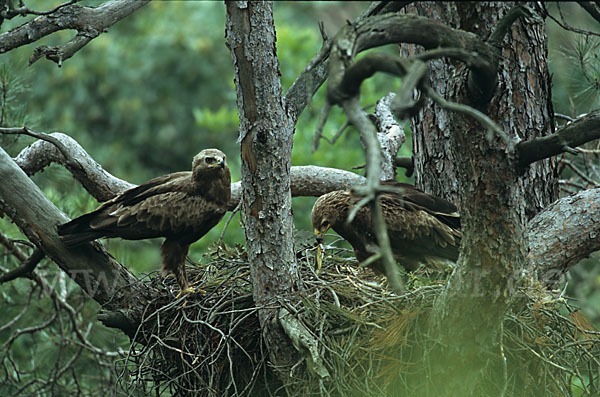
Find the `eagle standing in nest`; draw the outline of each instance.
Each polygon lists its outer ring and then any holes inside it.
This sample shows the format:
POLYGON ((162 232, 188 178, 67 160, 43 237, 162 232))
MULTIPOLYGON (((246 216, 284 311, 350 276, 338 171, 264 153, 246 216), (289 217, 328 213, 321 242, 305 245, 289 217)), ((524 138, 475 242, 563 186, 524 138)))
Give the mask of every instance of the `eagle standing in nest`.
MULTIPOLYGON (((412 185, 393 181, 384 181, 381 185, 402 188, 402 193, 381 192, 378 196, 386 224, 391 246, 395 259, 409 271, 416 270, 421 263, 436 269, 443 269, 449 262, 455 262, 458 256, 461 237, 460 226, 460 217, 455 206, 450 202, 423 192, 412 185)), ((369 206, 362 206, 351 223, 347 223, 348 215, 361 197, 354 196, 350 191, 338 190, 319 196, 312 209, 312 223, 318 242, 330 227, 353 246, 357 261, 362 262, 379 251, 372 221, 369 206)), ((370 265, 376 271, 385 274, 383 265, 379 259, 370 265)), ((317 254, 317 268, 321 267, 321 252, 317 254)))
POLYGON ((66 246, 73 246, 102 237, 112 238, 117 237, 129 240, 135 240, 166 237, 161 247, 162 267, 163 273, 173 273, 181 289, 178 296, 195 291, 189 285, 185 269, 185 261, 190 244, 198 240, 219 222, 226 212, 231 195, 231 180, 225 154, 216 149, 205 149, 193 158, 192 171, 177 172, 152 179, 143 184, 125 191, 103 204, 95 210, 58 227, 58 233, 66 246))

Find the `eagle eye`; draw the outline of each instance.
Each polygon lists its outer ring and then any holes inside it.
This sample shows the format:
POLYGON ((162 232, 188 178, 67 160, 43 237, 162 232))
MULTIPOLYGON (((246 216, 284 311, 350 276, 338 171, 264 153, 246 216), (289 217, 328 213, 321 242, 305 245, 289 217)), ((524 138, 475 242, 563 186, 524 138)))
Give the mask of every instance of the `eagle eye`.
POLYGON ((216 158, 212 157, 207 157, 206 156, 205 161, 208 164, 213 164, 217 162, 216 158))

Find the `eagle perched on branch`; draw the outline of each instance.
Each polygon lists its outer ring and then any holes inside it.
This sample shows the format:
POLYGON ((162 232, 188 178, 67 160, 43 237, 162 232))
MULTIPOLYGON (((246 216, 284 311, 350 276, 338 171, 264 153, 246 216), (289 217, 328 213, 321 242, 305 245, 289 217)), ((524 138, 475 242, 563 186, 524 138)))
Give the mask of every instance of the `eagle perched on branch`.
POLYGON ((95 210, 58 227, 58 233, 66 246, 73 246, 102 237, 112 238, 117 237, 129 240, 136 240, 160 237, 166 237, 161 247, 162 269, 164 273, 173 273, 181 289, 178 296, 194 291, 189 285, 185 269, 185 261, 190 244, 198 240, 219 222, 226 212, 231 195, 231 178, 225 154, 216 149, 205 149, 193 158, 192 171, 177 172, 152 179, 143 184, 125 191, 103 204, 95 210))
MULTIPOLYGON (((460 217, 455 206, 447 200, 424 193, 413 185, 386 180, 382 185, 400 188, 401 193, 382 192, 378 196, 383 212, 394 257, 408 271, 416 270, 421 263, 436 269, 441 269, 458 258, 459 247, 461 238, 460 225, 460 217)), ((357 261, 362 262, 379 251, 368 204, 359 210, 351 223, 347 223, 348 216, 355 205, 361 198, 354 195, 349 191, 339 190, 320 196, 315 203, 312 210, 312 224, 318 240, 331 228, 352 245, 357 261)), ((376 271, 385 274, 383 265, 379 259, 370 265, 376 271)), ((318 269, 321 264, 320 252, 317 256, 318 269)))

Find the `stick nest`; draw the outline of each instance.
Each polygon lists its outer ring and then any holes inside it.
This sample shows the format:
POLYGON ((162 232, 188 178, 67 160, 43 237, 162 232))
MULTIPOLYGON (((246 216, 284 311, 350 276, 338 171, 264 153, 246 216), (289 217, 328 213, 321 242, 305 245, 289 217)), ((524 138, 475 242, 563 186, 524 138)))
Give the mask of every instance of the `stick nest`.
MULTIPOLYGON (((119 364, 121 386, 130 395, 241 396, 297 395, 310 396, 401 396, 420 394, 411 387, 412 379, 430 376, 423 352, 435 342, 428 335, 426 326, 433 303, 446 286, 444 276, 434 280, 418 272, 406 276, 408 283, 406 292, 401 295, 391 293, 384 278, 366 269, 360 269, 348 252, 339 251, 327 258, 319 276, 314 273, 314 249, 307 246, 297 254, 305 288, 300 307, 287 308, 310 332, 317 344, 321 363, 329 376, 313 369, 307 353, 289 372, 290 376, 284 386, 269 362, 268 348, 262 341, 257 309, 253 303, 248 262, 243 248, 221 247, 212 251, 210 264, 189 266, 187 270, 193 285, 205 291, 174 300, 177 288, 172 278, 151 277, 151 285, 163 292, 146 307, 127 358, 119 364)), ((505 316, 501 346, 489 348, 499 363, 498 387, 507 396, 559 396, 572 395, 574 390, 592 395, 597 392, 600 370, 600 336, 582 314, 560 299, 539 288, 524 293, 525 302, 519 312, 510 312, 505 316)))

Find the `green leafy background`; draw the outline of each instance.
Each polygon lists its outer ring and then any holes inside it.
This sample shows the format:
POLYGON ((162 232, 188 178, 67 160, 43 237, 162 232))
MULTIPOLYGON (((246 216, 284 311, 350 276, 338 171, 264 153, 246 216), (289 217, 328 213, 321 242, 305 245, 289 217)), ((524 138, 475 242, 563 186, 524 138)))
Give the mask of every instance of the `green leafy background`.
MULTIPOLYGON (((226 151, 234 182, 240 179, 239 145, 236 141, 238 124, 236 98, 230 54, 224 39, 225 8, 222 2, 156 1, 115 25, 59 67, 43 58, 31 66, 26 65, 35 46, 65 43, 75 32, 63 31, 0 56, 3 126, 27 126, 35 130, 46 132, 60 131, 72 136, 112 174, 133 183, 141 183, 152 177, 190 168, 192 157, 203 148, 216 147, 226 151)), ((275 2, 275 21, 277 29, 277 46, 284 92, 320 47, 322 41, 317 22, 323 20, 327 32, 331 37, 338 28, 361 13, 369 3, 363 2, 275 2)), ((550 63, 553 73, 555 111, 572 116, 598 108, 598 41, 577 38, 550 24, 550 63)), ((334 145, 323 140, 317 153, 311 150, 316 121, 324 103, 324 92, 322 87, 298 121, 294 138, 293 165, 317 165, 350 170, 365 163, 357 132, 350 127, 334 145)), ((36 334, 19 338, 10 351, 10 359, 31 372, 31 379, 45 379, 53 370, 57 357, 67 359, 77 352, 77 345, 63 345, 60 337, 66 330, 57 325, 36 334)), ((90 324, 88 338, 98 347, 113 351, 128 346, 128 339, 94 320, 99 306, 89 299, 48 260, 37 268, 64 294, 71 305, 81 309, 77 320, 90 324)), ((35 291, 32 305, 14 327, 2 328, 3 318, 10 319, 25 308, 31 288, 31 281, 20 279, 0 286, 0 344, 5 343, 17 327, 27 327, 50 318, 53 312, 50 301, 42 292, 35 291)), ((99 204, 60 166, 52 166, 32 177, 55 204, 72 218, 94 209, 99 204)), ((118 260, 139 275, 157 270, 159 266, 158 240, 132 242, 111 240, 104 242, 118 260)), ((580 283, 575 292, 589 317, 598 319, 600 303, 600 277, 594 258, 582 266, 575 277, 580 283)), ((107 364, 100 368, 85 349, 78 359, 77 367, 86 391, 115 381, 110 357, 102 358, 107 364)), ((401 81, 386 75, 377 75, 361 88, 362 106, 372 106, 383 95, 398 88, 401 81)), ((294 218, 299 237, 311 235, 310 210, 315 198, 294 198, 294 218)), ((205 255, 208 245, 217 240, 229 215, 221 223, 191 248, 190 255, 193 260, 203 262, 211 259, 205 255)), ((0 145, 13 156, 34 140, 27 137, 0 136, 0 145)), ((245 243, 238 215, 234 215, 223 241, 229 245, 245 243)), ((325 136, 332 138, 345 121, 341 111, 334 107, 325 127, 325 136)), ((23 238, 6 217, 0 220, 0 232, 12 238, 23 238)), ((66 395, 78 387, 65 376, 57 388, 57 395, 66 395)), ((31 9, 49 9, 61 2, 40 0, 26 2, 31 9)), ((10 256, 2 256, 2 269, 12 269, 17 265, 10 256)), ((19 17, 4 23, 2 32, 25 21, 19 17)), ((14 394, 17 389, 0 383, 0 395, 14 394)), ((398 155, 410 156, 410 132, 407 128, 408 140, 398 155)), ((575 10, 581 21, 587 16, 575 10)), ((101 4, 100 0, 81 4, 101 4)), ((392 45, 386 51, 397 51, 392 45)))

